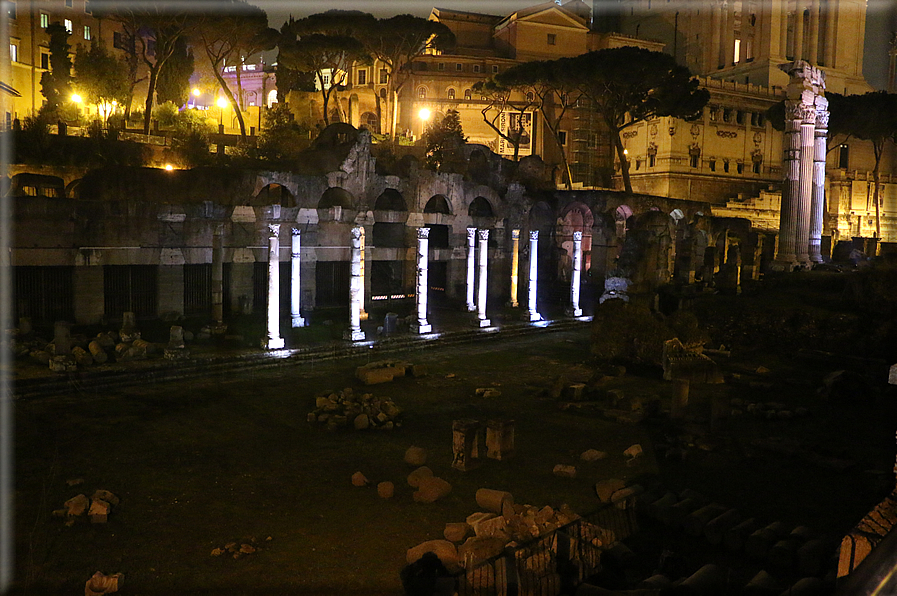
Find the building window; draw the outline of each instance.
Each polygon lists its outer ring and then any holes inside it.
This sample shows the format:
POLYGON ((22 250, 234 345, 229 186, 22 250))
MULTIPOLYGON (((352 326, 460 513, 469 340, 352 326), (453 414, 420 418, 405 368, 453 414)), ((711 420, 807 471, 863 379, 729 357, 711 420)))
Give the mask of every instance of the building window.
POLYGON ((558 140, 562 146, 566 146, 567 144, 567 131, 562 130, 558 130, 558 140))
POLYGON ((471 100, 472 98, 472 93, 471 89, 466 89, 464 93, 464 99, 467 100, 471 100))
POLYGON ((460 63, 456 63, 455 67, 457 72, 461 72, 463 69, 463 65, 460 63))
POLYGON ((761 172, 761 162, 759 161, 754 161, 752 165, 752 170, 754 174, 760 174, 761 172))
POLYGON ((367 82, 367 71, 365 70, 359 70, 357 73, 357 84, 360 85, 365 85, 367 82))
POLYGON ((73 0, 65 0, 65 6, 68 8, 72 8, 73 6, 73 0))
POLYGON ((526 93, 526 101, 529 102, 533 102, 534 100, 534 93, 531 91, 526 93))
POLYGON ((698 168, 699 166, 699 162, 700 154, 698 153, 692 153, 690 156, 690 167, 694 168, 698 168))
POLYGON ((87 42, 91 40, 91 31, 89 26, 84 26, 84 30, 83 32, 84 38, 87 42))
POLYGON ((14 20, 17 18, 17 6, 15 2, 8 2, 8 15, 9 19, 14 20))
POLYGON ((40 28, 45 29, 49 26, 50 22, 50 15, 45 12, 40 12, 40 28))
POLYGON ((635 162, 635 170, 639 170, 641 166, 641 159, 639 158, 637 158, 635 162))
POLYGON ((723 121, 727 123, 731 122, 732 118, 732 110, 727 108, 723 110, 723 121))
POLYGON ((40 56, 40 67, 45 70, 49 70, 50 65, 49 60, 50 57, 48 53, 42 52, 40 56))
POLYGON ((736 166, 736 170, 738 174, 743 174, 744 168, 744 167, 743 163, 738 162, 736 166))
POLYGON ((723 163, 723 168, 724 172, 728 173, 729 171, 729 162, 728 160, 724 160, 723 163))
POLYGON ((418 98, 421 99, 425 99, 427 95, 426 88, 424 87, 419 87, 418 90, 418 98))
POLYGON ((379 80, 379 84, 387 84, 388 82, 388 73, 387 69, 380 69, 379 80))
POLYGON ((437 68, 438 71, 444 71, 445 69, 445 64, 443 63, 438 63, 437 68))
POLYGON ((547 33, 547 44, 550 45, 556 45, 556 34, 551 33, 547 33))
POLYGON ((87 14, 92 14, 92 11, 90 7, 90 0, 85 0, 84 5, 84 12, 87 14))
POLYGON ((838 164, 839 169, 849 169, 849 145, 845 144, 839 145, 838 164))
POLYGON ((477 73, 481 72, 480 71, 480 66, 479 64, 476 64, 472 65, 472 72, 477 73))
POLYGON ((18 47, 15 43, 10 43, 10 58, 11 62, 18 62, 18 47))
POLYGON ((744 123, 744 112, 740 111, 736 111, 736 123, 740 125, 744 123))
POLYGON ((711 159, 708 163, 710 171, 716 171, 716 161, 711 159))
POLYGON ((455 91, 452 87, 447 90, 447 98, 451 100, 455 100, 455 91))
POLYGON ((648 166, 651 167, 655 167, 656 163, 656 153, 649 153, 648 156, 648 166))
POLYGON ((709 107, 709 117, 710 121, 717 121, 718 116, 716 107, 709 107))
POLYGON ((71 20, 69 19, 64 19, 64 24, 66 31, 70 34, 74 33, 73 32, 73 24, 71 20))
POLYGON ((322 74, 322 83, 325 88, 329 86, 330 82, 330 74, 322 74))
POLYGON ((499 71, 499 66, 497 65, 492 65, 492 72, 493 74, 497 74, 499 71))

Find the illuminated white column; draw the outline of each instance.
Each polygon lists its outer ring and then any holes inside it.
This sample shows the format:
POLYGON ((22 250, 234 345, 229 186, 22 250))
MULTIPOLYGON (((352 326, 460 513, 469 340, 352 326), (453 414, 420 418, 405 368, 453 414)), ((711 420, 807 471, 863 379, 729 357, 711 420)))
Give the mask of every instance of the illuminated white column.
POLYGON ((351 230, 352 237, 350 271, 350 328, 346 333, 346 339, 353 341, 365 340, 365 335, 360 326, 364 292, 362 270, 362 252, 364 232, 362 227, 356 227, 351 230))
POLYGON ((518 300, 518 285, 519 253, 519 242, 520 230, 515 228, 512 232, 512 261, 511 268, 510 307, 515 308, 519 307, 518 300))
POLYGON ((823 263, 821 252, 821 241, 823 228, 825 197, 825 173, 827 132, 829 113, 827 109, 828 103, 824 97, 816 97, 817 111, 814 132, 814 154, 812 196, 809 245, 809 257, 812 262, 823 263))
POLYGON ((528 300, 528 308, 527 313, 528 317, 531 322, 543 320, 537 309, 537 286, 538 276, 537 269, 538 241, 539 231, 530 231, 529 234, 530 239, 529 254, 528 300))
POLYGON ((475 279, 475 240, 477 228, 467 227, 467 234, 468 249, 467 260, 467 269, 466 286, 467 308, 468 312, 472 312, 476 310, 476 306, 474 297, 475 279))
POLYGON ((800 112, 801 104, 792 100, 786 100, 786 106, 783 165, 784 177, 781 204, 777 251, 775 262, 775 267, 789 271, 797 264, 797 223, 800 206, 800 194, 799 190, 801 141, 800 136, 801 121, 800 112))
POLYGON ((478 325, 481 327, 487 327, 491 325, 491 321, 486 318, 486 309, 488 278, 488 245, 489 229, 478 230, 479 244, 479 275, 477 291, 477 313, 478 325))
POLYGON ((268 280, 267 297, 267 335, 262 343, 262 347, 268 349, 282 349, 285 345, 284 339, 280 336, 279 328, 279 236, 280 224, 269 224, 268 280))
POLYGON ((417 321, 415 326, 418 333, 423 334, 431 332, 432 328, 427 319, 428 272, 428 236, 430 228, 423 227, 418 229, 417 236, 418 241, 416 302, 417 306, 417 321))
POLYGON ((583 312, 580 306, 580 285, 582 261, 582 232, 578 231, 573 234, 574 245, 573 268, 571 278, 571 291, 570 289, 572 316, 577 317, 582 316, 583 312))
POLYGON ((365 268, 365 237, 364 228, 361 228, 361 234, 359 242, 359 256, 360 264, 359 268, 360 284, 360 295, 359 318, 360 321, 366 321, 368 318, 368 314, 365 310, 365 277, 366 273, 365 268))
POLYGON ((804 119, 801 124, 800 131, 801 152, 800 157, 800 176, 799 185, 800 199, 799 216, 796 227, 796 256, 799 263, 806 265, 810 263, 809 252, 809 245, 815 152, 815 127, 816 111, 813 105, 804 105, 804 119))
POLYGON ((291 245, 291 284, 290 288, 291 298, 291 324, 293 328, 303 327, 307 324, 301 315, 300 272, 301 255, 301 239, 300 230, 296 228, 292 228, 291 245))
POLYGON ((212 314, 213 324, 217 327, 223 327, 223 225, 220 224, 216 226, 213 237, 212 254, 212 273, 211 277, 212 287, 212 314))

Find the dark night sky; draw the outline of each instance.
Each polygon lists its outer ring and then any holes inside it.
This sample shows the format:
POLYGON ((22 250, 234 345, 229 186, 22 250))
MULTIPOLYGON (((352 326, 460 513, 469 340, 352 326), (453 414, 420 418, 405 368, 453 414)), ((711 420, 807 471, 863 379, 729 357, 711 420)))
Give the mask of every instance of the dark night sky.
MULTIPOLYGON (((331 9, 360 10, 382 17, 405 13, 426 17, 434 6, 497 15, 505 15, 517 10, 539 4, 539 0, 329 0, 322 2, 315 0, 250 0, 251 4, 259 6, 267 12, 271 26, 277 28, 291 15, 298 18, 331 9)), ((864 70, 868 83, 877 89, 884 89, 887 81, 888 43, 891 31, 897 31, 897 0, 867 0, 867 13, 864 70)))

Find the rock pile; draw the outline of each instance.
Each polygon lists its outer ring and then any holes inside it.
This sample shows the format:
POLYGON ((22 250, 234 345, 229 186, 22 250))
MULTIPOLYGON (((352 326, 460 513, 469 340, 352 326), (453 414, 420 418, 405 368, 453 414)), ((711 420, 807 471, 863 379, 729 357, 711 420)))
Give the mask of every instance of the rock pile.
MULTIPOLYGON (((258 543, 255 537, 248 536, 242 538, 238 541, 229 542, 222 547, 217 547, 212 550, 210 554, 214 557, 218 557, 229 553, 233 559, 239 559, 245 556, 256 553, 263 549, 258 543)), ((271 541, 273 537, 269 536, 264 540, 271 541)))
POLYGON ((94 492, 90 499, 84 494, 79 494, 64 503, 64 508, 53 511, 54 516, 66 518, 66 526, 72 526, 76 520, 86 514, 92 523, 106 523, 112 508, 120 503, 120 499, 108 490, 101 489, 94 492))
POLYGON ((338 392, 329 389, 317 395, 315 399, 315 409, 310 412, 307 417, 308 422, 326 425, 327 429, 332 431, 339 428, 348 427, 358 430, 378 429, 383 430, 391 430, 402 425, 401 415, 403 411, 389 398, 375 398, 371 393, 357 394, 350 388, 346 388, 338 392))

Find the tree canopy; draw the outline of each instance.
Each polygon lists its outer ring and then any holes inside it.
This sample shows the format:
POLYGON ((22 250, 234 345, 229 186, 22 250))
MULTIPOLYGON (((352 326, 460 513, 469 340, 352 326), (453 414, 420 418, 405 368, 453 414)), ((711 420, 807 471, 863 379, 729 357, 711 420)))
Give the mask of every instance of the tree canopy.
POLYGON ((671 116, 686 119, 697 117, 709 100, 709 91, 699 88, 699 83, 686 67, 678 65, 670 55, 634 47, 620 47, 589 52, 573 58, 565 58, 555 61, 556 75, 588 99, 609 130, 620 161, 624 185, 627 192, 632 192, 628 164, 621 138, 621 131, 638 123, 654 117, 671 116))
POLYGON ((424 134, 423 139, 426 147, 425 160, 425 167, 438 172, 459 172, 463 164, 463 155, 462 150, 467 140, 463 133, 459 112, 455 110, 448 110, 447 114, 441 121, 430 124, 424 134))
POLYGON ((97 106, 99 112, 105 121, 110 111, 108 106, 126 102, 129 90, 126 64, 109 53, 101 43, 93 41, 89 51, 83 51, 80 47, 75 58, 74 65, 76 76, 74 84, 88 102, 97 106))
POLYGON ((72 63, 69 57, 70 46, 68 42, 69 34, 65 27, 58 22, 54 22, 47 27, 46 31, 49 36, 50 62, 50 70, 42 74, 40 81, 42 93, 47 101, 42 111, 53 116, 57 116, 64 102, 68 101, 71 94, 71 73, 72 63))
POLYGON ((157 99, 159 103, 171 102, 179 106, 185 105, 189 99, 190 87, 190 79, 194 72, 195 61, 193 51, 189 48, 185 38, 180 38, 175 45, 175 50, 163 66, 160 71, 157 83, 157 99))

